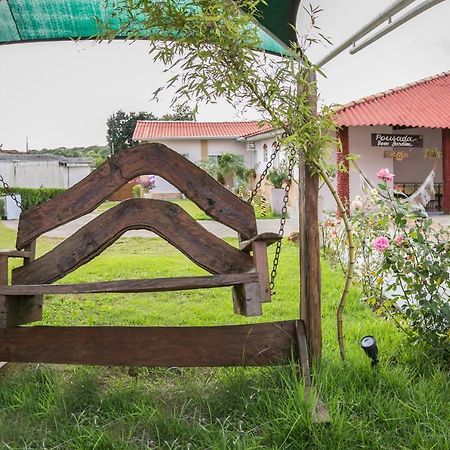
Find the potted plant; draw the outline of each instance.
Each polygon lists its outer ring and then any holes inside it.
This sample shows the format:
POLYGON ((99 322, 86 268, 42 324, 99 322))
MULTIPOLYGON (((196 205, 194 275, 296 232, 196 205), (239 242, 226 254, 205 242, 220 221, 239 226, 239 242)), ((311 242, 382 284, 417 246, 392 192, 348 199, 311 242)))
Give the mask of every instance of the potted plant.
POLYGON ((287 180, 288 176, 288 172, 286 166, 280 166, 269 171, 267 176, 267 180, 271 183, 273 187, 271 190, 271 207, 273 212, 277 214, 281 214, 282 209, 283 205, 283 200, 285 193, 285 191, 283 187, 283 183, 287 180))

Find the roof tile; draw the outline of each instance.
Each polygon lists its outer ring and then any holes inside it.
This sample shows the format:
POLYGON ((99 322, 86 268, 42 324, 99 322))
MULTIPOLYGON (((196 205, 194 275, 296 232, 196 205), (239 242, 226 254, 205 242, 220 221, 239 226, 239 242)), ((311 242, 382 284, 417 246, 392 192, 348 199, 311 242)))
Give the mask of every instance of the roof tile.
POLYGON ((351 102, 336 110, 335 120, 338 125, 343 126, 397 125, 401 126, 435 128, 450 128, 450 71, 448 71, 398 88, 392 89, 351 102))
POLYGON ((244 136, 257 134, 268 131, 272 128, 268 125, 257 121, 235 122, 204 122, 182 121, 138 121, 133 136, 133 140, 139 141, 143 140, 166 139, 189 138, 236 138, 244 136))

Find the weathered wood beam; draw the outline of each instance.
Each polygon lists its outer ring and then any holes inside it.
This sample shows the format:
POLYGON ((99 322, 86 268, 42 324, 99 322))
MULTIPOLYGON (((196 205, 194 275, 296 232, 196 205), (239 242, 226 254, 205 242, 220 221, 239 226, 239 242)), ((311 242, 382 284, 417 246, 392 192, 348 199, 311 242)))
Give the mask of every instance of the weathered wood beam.
POLYGON ((74 186, 56 197, 36 207, 22 213, 16 241, 16 249, 22 249, 27 244, 44 233, 91 212, 106 199, 129 181, 141 175, 150 174, 157 175, 165 179, 182 192, 211 217, 235 230, 245 239, 250 239, 257 234, 256 221, 252 206, 237 197, 196 165, 181 155, 162 144, 154 144, 139 145, 116 154, 89 175, 74 186))
POLYGON ((208 231, 200 225, 180 207, 173 203, 159 200, 141 199, 129 199, 103 213, 87 224, 46 254, 23 266, 13 270, 13 284, 37 284, 50 283, 61 278, 94 258, 114 242, 125 232, 132 229, 146 229, 155 233, 168 241, 199 266, 212 273, 241 273, 255 270, 252 257, 237 249, 208 231))
POLYGON ((204 276, 163 278, 156 279, 122 280, 99 282, 55 285, 49 284, 25 285, 0 286, 0 295, 5 295, 10 297, 42 294, 47 295, 81 294, 92 293, 133 293, 152 292, 175 291, 233 286, 238 284, 253 283, 258 282, 259 277, 258 273, 243 273, 241 274, 217 275, 204 276))
MULTIPOLYGON (((308 342, 311 359, 316 360, 321 359, 322 343, 321 316, 321 284, 319 228, 318 205, 319 177, 305 161, 304 155, 301 153, 299 172, 299 209, 300 243, 300 316, 305 323, 308 342)), ((312 90, 309 101, 315 115, 317 106, 315 75, 312 71, 310 80, 312 90)))
POLYGON ((256 366, 287 363, 297 352, 297 339, 296 320, 282 322, 229 326, 207 327, 40 327, 8 328, 1 331, 0 348, 0 360, 15 362, 26 362, 68 364, 78 364, 171 367, 256 366))

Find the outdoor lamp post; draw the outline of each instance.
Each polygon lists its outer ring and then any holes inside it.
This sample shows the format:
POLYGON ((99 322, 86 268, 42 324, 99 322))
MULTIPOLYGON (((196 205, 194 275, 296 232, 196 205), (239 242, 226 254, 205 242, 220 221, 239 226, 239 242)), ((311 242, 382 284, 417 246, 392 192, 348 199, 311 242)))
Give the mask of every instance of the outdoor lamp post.
POLYGON ((375 338, 372 336, 366 336, 361 339, 360 344, 362 348, 368 357, 372 359, 372 367, 376 367, 379 361, 378 358, 378 349, 375 338))

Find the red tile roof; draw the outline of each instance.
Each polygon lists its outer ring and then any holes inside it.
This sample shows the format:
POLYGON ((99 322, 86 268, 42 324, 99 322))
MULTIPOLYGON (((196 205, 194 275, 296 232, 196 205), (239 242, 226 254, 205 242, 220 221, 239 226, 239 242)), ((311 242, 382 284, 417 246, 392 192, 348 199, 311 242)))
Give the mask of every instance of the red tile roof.
POLYGON ((272 129, 268 124, 262 124, 258 121, 236 122, 204 122, 182 121, 138 121, 133 136, 133 140, 139 141, 146 140, 165 139, 196 138, 235 138, 262 133, 272 129))
POLYGON ((337 109, 335 119, 336 123, 341 126, 395 125, 413 127, 440 128, 450 128, 450 71, 448 71, 416 82, 352 102, 337 109))

